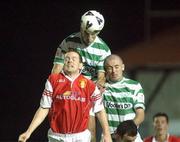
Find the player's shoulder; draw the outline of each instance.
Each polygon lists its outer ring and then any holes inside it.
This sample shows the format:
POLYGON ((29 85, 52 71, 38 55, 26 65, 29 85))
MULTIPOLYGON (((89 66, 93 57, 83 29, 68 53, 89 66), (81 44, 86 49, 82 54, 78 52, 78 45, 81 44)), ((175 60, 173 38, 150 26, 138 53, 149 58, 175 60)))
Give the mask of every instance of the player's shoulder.
POLYGON ((139 82, 133 79, 125 77, 123 77, 122 82, 126 83, 135 84, 139 83, 139 82))
POLYGON ((123 82, 124 83, 136 85, 140 85, 139 81, 129 78, 123 77, 122 83, 123 82))
POLYGON ((68 36, 63 40, 66 42, 70 42, 81 43, 80 34, 80 32, 76 32, 74 33, 73 33, 68 36))
POLYGON ((169 141, 172 142, 180 142, 180 137, 178 137, 174 135, 170 135, 169 137, 169 141))
POLYGON ((61 73, 51 73, 48 78, 49 81, 52 82, 56 82, 58 79, 63 77, 61 73))
POLYGON ((107 51, 107 52, 111 50, 110 49, 106 42, 103 40, 102 41, 102 37, 101 39, 98 35, 94 43, 94 46, 98 47, 100 49, 107 51))

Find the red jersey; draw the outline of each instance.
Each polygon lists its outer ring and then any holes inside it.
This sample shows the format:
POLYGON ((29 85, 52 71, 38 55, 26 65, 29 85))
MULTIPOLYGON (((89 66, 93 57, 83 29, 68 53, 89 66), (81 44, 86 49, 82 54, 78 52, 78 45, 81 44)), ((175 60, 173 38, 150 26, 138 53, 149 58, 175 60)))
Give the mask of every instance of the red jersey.
MULTIPOLYGON (((180 142, 180 138, 177 137, 172 135, 169 135, 168 138, 169 139, 165 142, 180 142)), ((146 138, 145 137, 144 142, 157 142, 153 136, 151 136, 146 138)))
POLYGON ((60 74, 51 74, 48 79, 46 83, 45 89, 42 96, 41 101, 41 107, 46 108, 50 108, 49 114, 49 118, 50 126, 53 132, 65 134, 66 133, 76 133, 84 131, 87 128, 89 116, 89 112, 92 106, 94 107, 94 112, 97 112, 103 109, 103 105, 101 96, 100 92, 92 81, 86 78, 82 75, 80 75, 75 79, 73 80, 69 77, 62 73, 60 74))

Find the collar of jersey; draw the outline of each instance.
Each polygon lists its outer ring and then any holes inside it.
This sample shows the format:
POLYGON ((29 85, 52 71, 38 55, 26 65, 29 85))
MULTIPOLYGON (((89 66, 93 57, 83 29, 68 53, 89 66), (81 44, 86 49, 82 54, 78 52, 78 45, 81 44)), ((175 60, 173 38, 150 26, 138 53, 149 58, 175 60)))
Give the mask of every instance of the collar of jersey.
POLYGON ((70 76, 66 75, 64 71, 60 72, 70 81, 72 82, 81 75, 80 74, 80 72, 73 80, 70 76))

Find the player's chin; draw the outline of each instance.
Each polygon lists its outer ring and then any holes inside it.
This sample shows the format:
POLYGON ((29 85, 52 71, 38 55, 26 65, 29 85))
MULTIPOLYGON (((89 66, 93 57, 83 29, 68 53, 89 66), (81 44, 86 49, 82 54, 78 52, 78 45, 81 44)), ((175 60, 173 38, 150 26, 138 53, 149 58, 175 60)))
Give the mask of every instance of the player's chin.
POLYGON ((86 40, 85 43, 87 46, 91 44, 92 42, 93 41, 86 40))
POLYGON ((118 81, 119 80, 118 77, 111 77, 111 81, 118 81))
POLYGON ((88 46, 91 44, 88 42, 86 42, 85 45, 88 46))

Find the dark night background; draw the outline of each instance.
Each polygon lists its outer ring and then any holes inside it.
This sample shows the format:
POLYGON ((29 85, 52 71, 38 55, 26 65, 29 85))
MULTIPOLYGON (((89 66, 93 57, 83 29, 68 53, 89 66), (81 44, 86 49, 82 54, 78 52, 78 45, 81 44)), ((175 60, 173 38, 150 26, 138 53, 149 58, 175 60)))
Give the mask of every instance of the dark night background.
MULTIPOLYGON (((105 19, 105 26, 103 30, 100 34, 100 36, 109 46, 113 52, 124 50, 131 44, 144 40, 144 1, 142 0, 135 1, 125 0, 115 2, 109 1, 98 1, 93 3, 86 1, 81 2, 60 0, 61 1, 46 1, 42 2, 34 1, 1 1, 0 8, 0 36, 1 40, 0 47, 0 58, 1 68, 0 72, 1 90, 1 105, 0 109, 1 117, 1 123, 0 127, 1 131, 0 136, 0 141, 17 141, 19 134, 26 130, 35 112, 39 105, 41 94, 44 88, 44 84, 51 70, 54 56, 56 49, 61 41, 67 36, 73 32, 79 31, 80 16, 89 9, 94 9, 102 13, 105 19)), ((48 127, 46 120, 32 135, 30 141, 47 141, 46 135, 48 127)), ((153 8, 170 8, 175 6, 177 1, 172 2, 170 6, 167 1, 160 1, 151 1, 155 3, 153 8)), ((154 31, 158 31, 160 29, 160 25, 157 29, 155 27, 154 31)), ((172 25, 170 22, 164 26, 172 25)))

